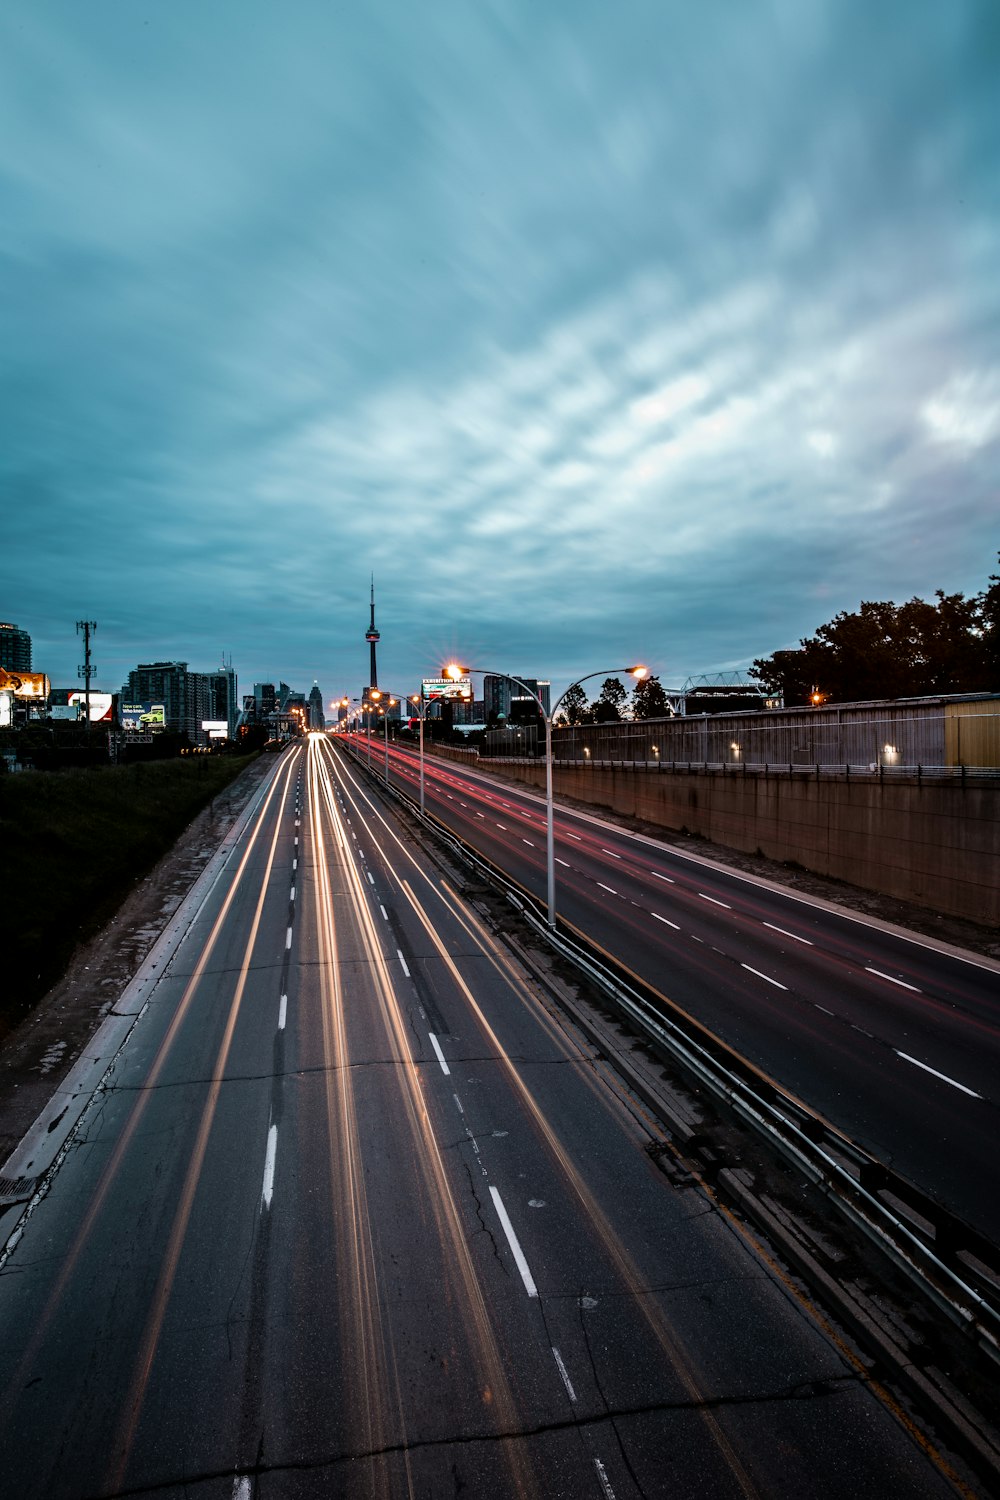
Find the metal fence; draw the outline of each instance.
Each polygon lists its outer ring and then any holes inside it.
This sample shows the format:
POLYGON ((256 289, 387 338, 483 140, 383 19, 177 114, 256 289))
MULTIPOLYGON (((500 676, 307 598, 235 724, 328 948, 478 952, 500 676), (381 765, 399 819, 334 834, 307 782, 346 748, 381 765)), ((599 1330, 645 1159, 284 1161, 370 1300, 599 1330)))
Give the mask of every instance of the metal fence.
MULTIPOLYGON (((552 751, 557 762, 772 768, 818 767, 870 771, 1000 768, 1000 694, 989 697, 838 706, 585 725, 554 730, 552 751)), ((510 749, 493 752, 511 755, 510 749)))

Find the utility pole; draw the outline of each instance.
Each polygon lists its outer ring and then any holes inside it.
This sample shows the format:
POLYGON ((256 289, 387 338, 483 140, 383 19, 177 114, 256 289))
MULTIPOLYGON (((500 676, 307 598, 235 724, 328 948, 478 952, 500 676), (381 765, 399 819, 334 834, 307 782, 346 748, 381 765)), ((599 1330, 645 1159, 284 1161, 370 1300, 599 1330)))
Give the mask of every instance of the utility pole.
POLYGON ((78 667, 78 676, 84 680, 85 686, 85 702, 86 736, 88 747, 90 742, 90 685, 96 669, 91 660, 90 638, 92 633, 96 633, 97 623, 89 620, 77 620, 76 625, 76 632, 84 636, 85 663, 78 667))

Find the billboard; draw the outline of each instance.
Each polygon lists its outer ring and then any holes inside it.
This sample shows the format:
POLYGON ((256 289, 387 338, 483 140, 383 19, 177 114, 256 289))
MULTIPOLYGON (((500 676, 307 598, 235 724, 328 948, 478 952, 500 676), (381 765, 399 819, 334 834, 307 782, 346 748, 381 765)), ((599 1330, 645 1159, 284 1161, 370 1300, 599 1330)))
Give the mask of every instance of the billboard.
MULTIPOLYGON (((113 698, 112 694, 92 690, 90 694, 90 722, 110 721, 112 717, 113 698)), ((86 694, 82 691, 74 691, 68 695, 68 705, 76 710, 80 718, 85 718, 86 712, 86 694)))
POLYGON ((134 733, 147 733, 165 728, 165 705, 148 702, 134 704, 122 703, 120 707, 120 719, 123 730, 134 733))
POLYGON ((456 680, 444 678, 422 680, 421 692, 422 698, 426 701, 450 699, 466 702, 471 701, 473 697, 471 678, 467 676, 456 680))
POLYGON ((48 698, 50 687, 49 680, 45 673, 25 672, 11 672, 0 667, 0 692, 9 693, 15 698, 40 700, 48 698))

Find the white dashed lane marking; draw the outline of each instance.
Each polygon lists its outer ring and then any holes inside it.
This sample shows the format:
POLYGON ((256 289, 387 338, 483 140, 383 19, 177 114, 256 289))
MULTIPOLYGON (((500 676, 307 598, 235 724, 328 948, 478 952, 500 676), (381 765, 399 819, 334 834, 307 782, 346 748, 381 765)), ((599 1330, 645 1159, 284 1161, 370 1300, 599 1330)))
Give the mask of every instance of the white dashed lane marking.
POLYGON ((531 1272, 521 1248, 498 1189, 491 1185, 490 1192, 500 1221, 526 1290, 529 1297, 537 1297, 538 1293, 531 1272))
POLYGON ((552 1346, 552 1350, 558 1370, 567 1392, 570 1401, 575 1403, 577 1399, 575 1391, 563 1360, 558 1349, 552 1346))
POLYGON ((918 988, 872 967, 865 965, 866 971, 873 975, 914 993, 922 993, 918 988))
POLYGON ((442 1070, 445 1076, 450 1076, 450 1069, 444 1056, 436 1035, 432 1033, 429 1033, 430 1040, 442 1070))
POLYGON ((272 1124, 269 1129, 262 1189, 261 1206, 261 1212, 265 1208, 270 1208, 273 1192, 276 1157, 277 1135, 277 1125, 272 1124))
POLYGON ((603 1464, 600 1459, 595 1457, 593 1461, 606 1500, 616 1500, 615 1494, 609 1481, 603 1464))
POLYGON ((893 1049, 900 1058, 929 1073, 933 1076, 966 1094, 974 1098, 981 1099, 982 1095, 915 1058, 902 1052, 898 1049, 893 1049))
POLYGON ((812 941, 793 933, 787 931, 769 922, 764 922, 763 925, 767 928, 803 944, 810 946, 814 945, 812 941))
POLYGON ((780 983, 769 976, 745 963, 740 966, 757 977, 782 990, 787 990, 787 986, 780 983))

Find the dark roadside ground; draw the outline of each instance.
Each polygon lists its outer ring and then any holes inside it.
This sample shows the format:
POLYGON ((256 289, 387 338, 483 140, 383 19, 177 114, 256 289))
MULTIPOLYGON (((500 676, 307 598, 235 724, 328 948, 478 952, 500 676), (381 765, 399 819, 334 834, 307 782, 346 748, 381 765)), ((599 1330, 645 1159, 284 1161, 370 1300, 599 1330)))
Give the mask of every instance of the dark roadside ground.
MULTIPOLYGON (((271 757, 260 757, 199 814, 172 848, 130 894, 113 919, 93 939, 77 948, 63 977, 0 1046, 0 1170, 120 996, 218 846, 273 765, 271 757)), ((609 814, 602 809, 580 804, 581 809, 664 842, 666 846, 772 882, 803 896, 814 897, 983 957, 1000 960, 1000 932, 777 863, 609 814)))
POLYGON ((145 957, 274 763, 272 756, 260 756, 213 798, 211 805, 198 814, 171 849, 134 888, 115 915, 95 937, 77 946, 66 972, 16 1028, 0 1041, 0 1177, 4 1164, 143 963, 145 957))

